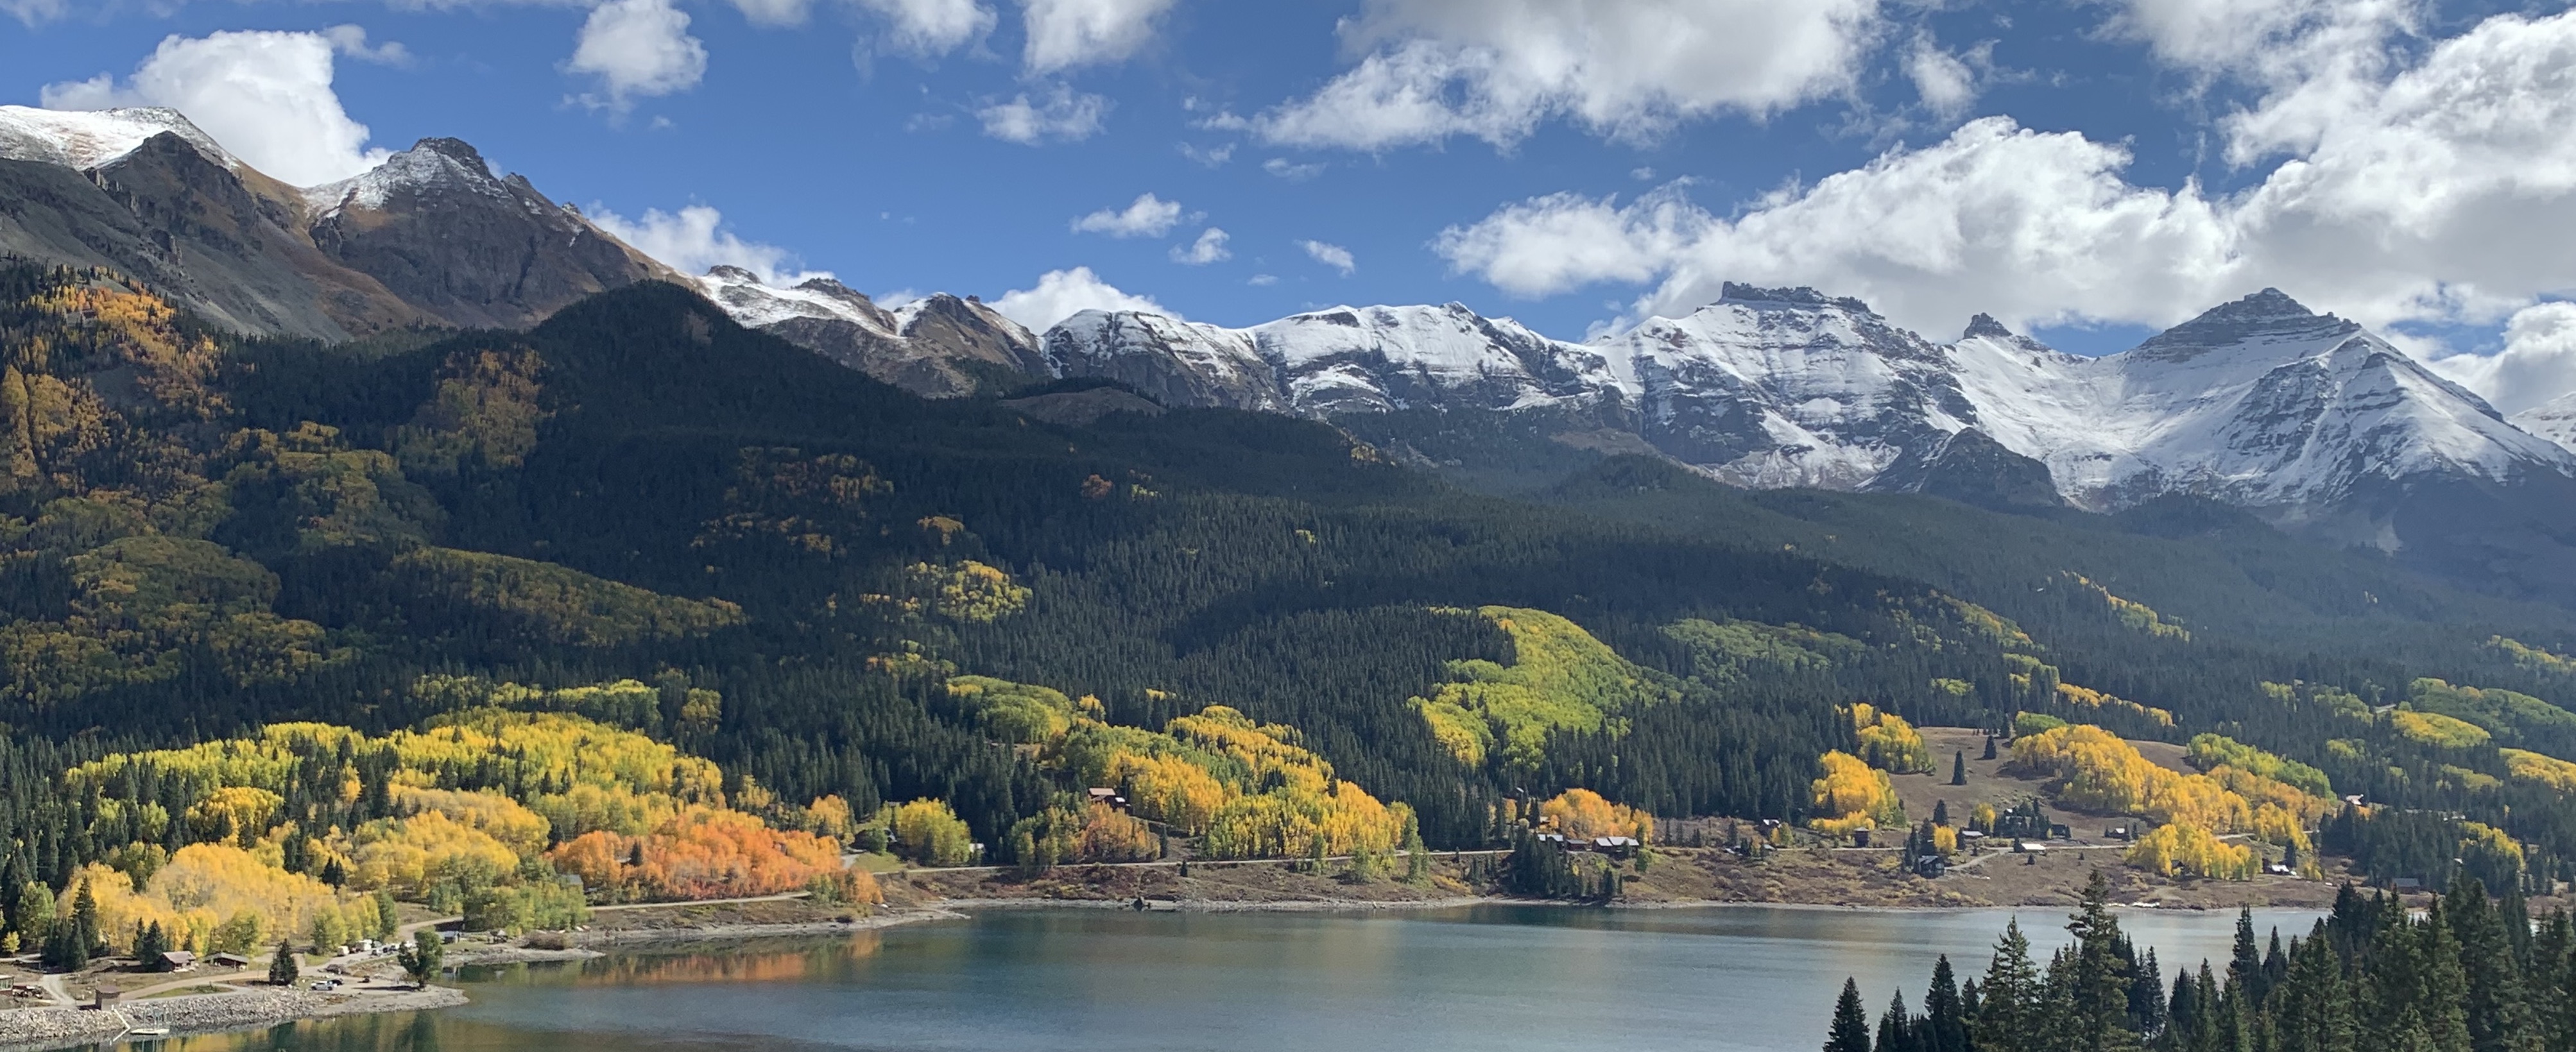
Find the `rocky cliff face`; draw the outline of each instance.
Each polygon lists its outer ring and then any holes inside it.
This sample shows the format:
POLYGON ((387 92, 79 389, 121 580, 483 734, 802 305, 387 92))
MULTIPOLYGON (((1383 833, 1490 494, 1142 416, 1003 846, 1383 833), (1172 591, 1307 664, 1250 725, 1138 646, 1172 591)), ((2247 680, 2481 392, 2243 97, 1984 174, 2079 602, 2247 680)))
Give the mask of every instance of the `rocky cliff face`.
POLYGON ((310 228, 313 245, 343 266, 374 277, 402 299, 454 326, 492 328, 525 328, 580 298, 648 279, 678 279, 677 275, 593 226, 574 209, 553 203, 521 176, 496 177, 474 147, 454 138, 428 138, 355 179, 306 191, 317 212, 310 228))
POLYGON ((429 139, 355 179, 317 189, 288 187, 233 157, 174 111, 140 109, 77 113, 0 106, 0 250, 39 261, 116 269, 217 322, 246 332, 340 339, 413 326, 524 327, 587 295, 646 279, 679 277, 542 195, 519 176, 496 177, 472 147, 453 139, 429 139))

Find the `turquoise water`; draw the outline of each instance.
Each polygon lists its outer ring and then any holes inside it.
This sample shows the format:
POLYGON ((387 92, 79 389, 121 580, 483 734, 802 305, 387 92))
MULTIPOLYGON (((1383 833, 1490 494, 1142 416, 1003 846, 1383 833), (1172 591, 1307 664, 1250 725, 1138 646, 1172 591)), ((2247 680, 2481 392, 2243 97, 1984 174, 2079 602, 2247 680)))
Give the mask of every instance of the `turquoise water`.
MULTIPOLYGON (((485 1052, 489 1050, 929 1050, 939 1052, 1381 1049, 1506 1051, 1587 1049, 1806 1050, 1820 1046, 1829 1009, 1846 976, 1858 976, 1874 1015, 1899 983, 1917 1007, 1934 958, 1947 952, 1964 977, 1979 975, 2010 911, 1898 913, 1752 908, 1645 911, 1486 907, 1418 914, 1136 914, 1113 911, 994 912, 969 920, 894 928, 823 941, 755 943, 713 952, 631 953, 579 964, 511 966, 461 976, 474 1004, 460 1009, 292 1024, 263 1031, 136 1043, 129 1048, 194 1052, 485 1052)), ((2167 964, 2227 956, 2233 913, 2125 912, 2123 925, 2167 964)), ((2018 911, 2040 956, 2066 941, 2059 912, 2018 911)), ((2303 933, 2316 913, 2258 912, 2258 927, 2303 933)))

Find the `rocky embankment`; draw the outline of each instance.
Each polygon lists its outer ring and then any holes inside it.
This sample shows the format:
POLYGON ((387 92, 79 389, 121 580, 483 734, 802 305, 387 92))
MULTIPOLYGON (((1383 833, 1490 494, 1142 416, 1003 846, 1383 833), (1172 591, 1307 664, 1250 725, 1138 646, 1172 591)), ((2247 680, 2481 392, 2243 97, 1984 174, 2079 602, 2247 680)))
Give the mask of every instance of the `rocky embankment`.
POLYGON ((256 1027, 295 1020, 352 1014, 433 1009, 463 1005, 467 1000, 463 992, 439 986, 420 990, 365 989, 328 992, 264 989, 150 999, 115 1005, 103 1010, 56 1006, 0 1011, 0 1050, 11 1052, 88 1045, 115 1039, 133 1029, 165 1027, 174 1033, 206 1032, 256 1027))

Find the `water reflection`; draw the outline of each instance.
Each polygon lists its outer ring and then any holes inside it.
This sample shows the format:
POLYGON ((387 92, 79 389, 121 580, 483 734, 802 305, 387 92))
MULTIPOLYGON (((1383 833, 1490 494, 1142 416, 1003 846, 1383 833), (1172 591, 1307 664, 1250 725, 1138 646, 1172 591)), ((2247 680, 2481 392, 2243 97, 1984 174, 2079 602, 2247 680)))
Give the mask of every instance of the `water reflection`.
MULTIPOLYGON (((1978 975, 2009 912, 1897 913, 1786 909, 1620 910, 1491 907, 1416 915, 1144 914, 1102 911, 999 912, 969 921, 866 932, 843 938, 630 953, 578 964, 508 965, 465 975, 473 1005, 445 1012, 345 1019, 132 1046, 193 1052, 475 1052, 532 1049, 710 1052, 735 1049, 1098 1050, 1466 1049, 1541 1052, 1622 1044, 1645 1048, 1761 1050, 1814 1048, 1844 976, 1857 976, 1874 1005, 1900 984, 1914 1003, 1936 957, 1947 952, 1964 975, 1978 975)), ((2173 966, 2226 955, 2234 915, 2142 912, 2122 915, 2136 942, 2173 966)), ((2058 911, 2031 910, 2020 918, 2041 957, 2066 941, 2058 911)), ((2315 913, 2259 914, 2258 927, 2304 932, 2315 913)))

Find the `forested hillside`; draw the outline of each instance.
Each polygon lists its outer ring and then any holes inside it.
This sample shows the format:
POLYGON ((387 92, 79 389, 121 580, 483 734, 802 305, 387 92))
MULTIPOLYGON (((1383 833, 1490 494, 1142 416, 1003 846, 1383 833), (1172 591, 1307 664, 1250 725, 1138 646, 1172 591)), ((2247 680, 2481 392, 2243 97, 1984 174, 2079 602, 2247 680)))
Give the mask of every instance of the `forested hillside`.
POLYGON ((545 819, 457 896, 542 883, 548 868, 642 895, 682 892, 652 861, 746 822, 841 839, 878 827, 927 860, 979 841, 991 856, 1135 851, 1138 835, 1065 797, 1105 781, 1141 802, 1164 777, 1157 832, 1235 838, 1214 853, 1304 855, 1312 846, 1501 845, 1533 803, 1579 787, 1655 815, 1833 820, 1826 754, 1863 755, 1903 723, 2012 729, 2020 712, 2176 743, 2210 732, 2311 767, 2377 806, 2333 820, 2375 874, 2446 878, 2471 821, 2521 843, 2533 876, 2559 875, 2576 848, 2576 618, 2433 585, 2380 559, 2298 544, 2236 513, 2175 500, 2115 517, 2002 515, 1935 498, 1734 491, 1654 459, 1602 460, 1543 492, 1504 497, 1461 490, 1324 424, 1228 411, 1111 414, 1084 428, 1045 423, 991 400, 924 401, 729 320, 687 291, 653 283, 580 302, 533 330, 332 346, 221 335, 103 273, 0 269, 0 556, 8 873, 62 893, 94 861, 149 889, 140 857, 223 841, 282 870, 429 895, 438 879, 368 876, 365 851, 402 833, 374 823, 516 811, 409 792, 488 793, 545 819), (574 771, 405 767, 400 738, 535 713, 660 745, 715 772, 709 789, 611 819, 564 810, 574 771), (318 723, 269 768, 112 782, 68 772, 111 755, 259 739, 284 722, 318 723), (224 822, 185 816, 235 787, 278 796, 224 822), (1227 807, 1297 835, 1215 832, 1227 807), (169 820, 136 824, 146 797, 169 820))

